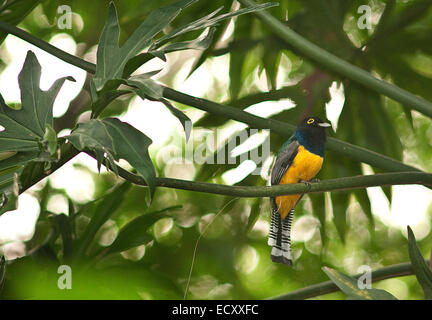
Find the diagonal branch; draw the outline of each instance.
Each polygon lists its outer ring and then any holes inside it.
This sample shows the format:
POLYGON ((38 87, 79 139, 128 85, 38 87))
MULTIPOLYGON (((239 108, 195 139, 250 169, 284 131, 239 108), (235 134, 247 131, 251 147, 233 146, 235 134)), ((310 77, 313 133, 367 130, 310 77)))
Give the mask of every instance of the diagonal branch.
MULTIPOLYGON (((267 119, 259 117, 233 107, 223 105, 210 101, 191 96, 177 91, 170 88, 164 87, 163 94, 164 97, 187 105, 195 107, 213 114, 219 115, 245 123, 254 128, 269 129, 276 133, 287 137, 291 135, 295 128, 294 126, 283 122, 271 119, 267 119)), ((361 147, 333 138, 329 138, 327 145, 328 149, 358 161, 367 163, 375 167, 388 171, 406 171, 421 172, 420 170, 396 160, 361 147)), ((91 73, 95 73, 95 65, 80 58, 69 54, 22 30, 16 27, 0 21, 0 29, 6 31, 19 37, 24 40, 29 42, 67 62, 83 69, 91 73)), ((414 181, 396 180, 392 182, 386 181, 381 181, 380 184, 374 184, 370 180, 367 182, 372 184, 367 186, 390 184, 419 183, 419 181, 414 181)), ((281 188, 294 188, 293 193, 315 192, 300 185, 298 186, 284 186, 281 188)), ((23 186, 24 190, 44 177, 48 174, 43 173, 37 175, 38 179, 23 186)), ((219 189, 222 195, 227 193, 232 195, 233 189, 227 191, 222 189, 225 187, 238 189, 240 187, 221 186, 219 189)), ((320 183, 322 189, 312 189, 318 192, 333 190, 324 188, 320 183)), ((250 190, 246 191, 239 189, 237 194, 243 194, 247 195, 250 190)), ((430 181, 420 181, 420 184, 431 185, 430 181)), ((261 196, 267 196, 272 194, 268 190, 266 194, 261 192, 261 196)), ((412 175, 410 179, 416 179, 419 175, 412 175)), ((167 183, 167 181, 159 180, 160 183, 167 183)), ((364 185, 359 185, 356 187, 367 187, 364 185)), ((315 183, 313 188, 318 188, 315 183)), ((174 179, 170 183, 174 184, 174 179)), ((169 186, 161 184, 160 186, 169 186)), ((185 184, 181 185, 186 188, 185 184)))
MULTIPOLYGON (((273 132, 283 136, 288 137, 294 132, 295 128, 293 125, 272 119, 267 119, 259 117, 234 107, 219 104, 208 100, 195 97, 182 93, 164 86, 163 96, 167 98, 208 112, 214 114, 245 123, 254 128, 263 129, 269 129, 273 132)), ((420 171, 420 170, 389 157, 335 138, 328 138, 327 149, 355 160, 369 164, 374 167, 380 168, 387 171, 420 171)))
MULTIPOLYGON (((300 183, 287 185, 265 186, 234 186, 169 178, 156 178, 156 186, 200 192, 238 197, 271 197, 280 195, 284 195, 304 193, 314 193, 332 191, 337 191, 391 185, 402 185, 417 184, 432 187, 432 174, 421 172, 399 172, 395 173, 387 173, 371 175, 366 175, 329 179, 318 182, 310 183, 300 183)), ((118 175, 132 183, 143 186, 147 185, 143 178, 122 168, 117 166, 118 175)), ((96 155, 91 152, 86 152, 95 159, 96 155)))
POLYGON ((68 63, 76 66, 87 71, 88 72, 94 74, 96 70, 96 66, 92 63, 78 57, 70 54, 56 47, 41 39, 36 37, 25 31, 17 27, 0 20, 0 29, 8 33, 16 36, 21 39, 26 41, 51 54, 68 63))

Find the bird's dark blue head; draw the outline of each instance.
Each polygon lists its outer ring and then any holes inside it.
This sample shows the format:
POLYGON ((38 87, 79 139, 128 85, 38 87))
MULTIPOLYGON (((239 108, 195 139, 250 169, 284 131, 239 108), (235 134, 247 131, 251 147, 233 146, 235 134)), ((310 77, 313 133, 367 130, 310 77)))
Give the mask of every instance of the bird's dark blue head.
POLYGON ((294 135, 301 145, 305 147, 309 151, 322 157, 324 156, 325 145, 326 141, 326 135, 325 128, 330 127, 330 124, 325 122, 318 117, 307 117, 299 124, 294 134, 294 135))

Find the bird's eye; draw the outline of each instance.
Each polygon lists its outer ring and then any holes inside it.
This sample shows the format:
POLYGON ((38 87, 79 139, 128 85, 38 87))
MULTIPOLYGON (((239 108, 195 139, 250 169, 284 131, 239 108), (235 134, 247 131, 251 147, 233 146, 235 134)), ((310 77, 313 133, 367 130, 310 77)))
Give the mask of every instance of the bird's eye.
POLYGON ((307 124, 311 124, 314 123, 315 120, 312 118, 311 118, 307 120, 307 124))

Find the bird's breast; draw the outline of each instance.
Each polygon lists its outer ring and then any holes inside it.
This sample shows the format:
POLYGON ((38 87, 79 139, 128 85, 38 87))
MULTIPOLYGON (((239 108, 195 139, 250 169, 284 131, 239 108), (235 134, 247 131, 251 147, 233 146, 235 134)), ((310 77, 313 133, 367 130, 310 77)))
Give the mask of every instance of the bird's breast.
POLYGON ((299 145, 298 152, 291 165, 285 173, 280 182, 280 184, 285 184, 296 183, 301 180, 306 181, 313 179, 320 170, 322 166, 323 162, 323 158, 320 156, 310 152, 302 146, 299 145))
MULTIPOLYGON (((280 184, 288 184, 297 183, 301 181, 308 181, 314 178, 321 168, 323 163, 323 158, 320 156, 310 152, 302 146, 299 146, 297 154, 289 168, 286 171, 279 183, 280 184)), ((279 196, 275 198, 278 212, 283 219, 287 216, 290 210, 295 207, 301 196, 300 194, 293 194, 295 195, 279 196)))

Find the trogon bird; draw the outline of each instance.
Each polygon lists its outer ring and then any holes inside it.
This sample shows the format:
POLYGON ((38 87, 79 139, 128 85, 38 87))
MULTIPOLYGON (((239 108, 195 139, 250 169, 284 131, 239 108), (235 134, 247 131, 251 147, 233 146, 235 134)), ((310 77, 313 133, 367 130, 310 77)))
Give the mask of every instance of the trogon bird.
MULTIPOLYGON (((289 184, 302 182, 309 183, 321 169, 323 161, 326 139, 326 135, 325 128, 331 125, 323 121, 318 117, 307 117, 298 125, 294 133, 283 145, 279 151, 273 166, 271 173, 271 185, 289 184)), ((292 259, 290 245, 290 234, 294 208, 297 204, 303 195, 301 194, 296 194, 292 195, 270 197, 271 211, 271 217, 270 230, 268 240, 268 245, 272 246, 271 254, 271 258, 273 262, 283 263, 288 265, 292 265, 292 259)))

